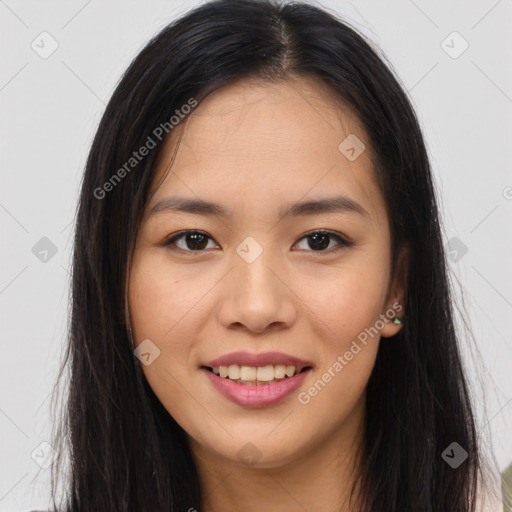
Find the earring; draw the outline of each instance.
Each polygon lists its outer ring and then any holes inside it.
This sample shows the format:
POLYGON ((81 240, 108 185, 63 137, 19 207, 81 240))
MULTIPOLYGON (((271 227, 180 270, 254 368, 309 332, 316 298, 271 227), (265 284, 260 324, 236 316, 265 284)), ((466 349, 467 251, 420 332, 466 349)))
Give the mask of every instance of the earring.
POLYGON ((402 320, 400 318, 396 317, 393 319, 393 323, 396 325, 400 325, 402 324, 402 320))

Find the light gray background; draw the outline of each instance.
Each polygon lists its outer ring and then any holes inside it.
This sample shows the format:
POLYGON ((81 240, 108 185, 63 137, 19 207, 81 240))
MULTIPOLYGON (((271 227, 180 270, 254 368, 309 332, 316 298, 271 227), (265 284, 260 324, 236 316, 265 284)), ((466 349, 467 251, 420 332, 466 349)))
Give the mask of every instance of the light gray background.
MULTIPOLYGON (((0 80, 1 134, 0 163, 2 186, 0 193, 0 220, 2 229, 0 291, 2 350, 0 373, 0 511, 22 511, 47 505, 49 468, 43 471, 30 454, 41 452, 40 443, 50 439, 49 395, 61 354, 66 325, 73 218, 83 166, 100 116, 122 72, 148 39, 171 20, 199 2, 74 0, 70 1, 0 0, 0 80), (39 36, 45 30, 58 42, 58 49, 45 60, 30 47, 33 40, 42 47, 39 36), (48 237, 58 249, 56 254, 43 263, 31 250, 42 237, 48 237)), ((510 0, 436 2, 397 0, 383 2, 364 0, 345 1, 325 0, 320 4, 333 10, 380 45, 410 93, 423 126, 439 190, 446 242, 456 236, 469 250, 456 262, 450 262, 455 286, 458 280, 465 291, 465 303, 479 348, 476 359, 488 369, 483 378, 487 397, 478 396, 480 431, 487 439, 491 432, 497 458, 502 469, 512 461, 512 344, 509 320, 512 316, 511 226, 512 210, 512 181, 510 143, 512 139, 512 4, 510 0), (444 40, 455 30, 470 44, 467 50, 454 59, 441 47, 444 40)), ((461 48, 461 41, 451 37, 447 41, 452 53, 461 48)))

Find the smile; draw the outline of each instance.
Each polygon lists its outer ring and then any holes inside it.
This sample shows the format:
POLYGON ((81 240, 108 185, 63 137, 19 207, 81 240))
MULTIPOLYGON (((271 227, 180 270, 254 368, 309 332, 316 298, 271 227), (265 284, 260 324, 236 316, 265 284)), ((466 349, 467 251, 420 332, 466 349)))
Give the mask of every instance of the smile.
MULTIPOLYGON (((253 408, 266 407, 279 404, 299 388, 312 369, 311 367, 305 367, 299 372, 292 366, 285 367, 285 377, 275 378, 276 373, 281 375, 282 368, 277 365, 273 367, 266 366, 258 368, 252 367, 239 367, 240 374, 246 378, 251 377, 256 374, 256 380, 237 379, 233 380, 228 376, 223 377, 219 374, 214 373, 214 368, 202 367, 201 370, 213 387, 224 397, 240 406, 253 408), (260 370, 265 378, 269 378, 272 372, 272 379, 266 381, 257 379, 260 370), (287 368, 289 373, 293 373, 291 377, 286 375, 287 368)), ((229 376, 233 365, 226 369, 229 376)), ((237 367, 234 371, 236 376, 237 367)), ((223 373, 227 372, 223 368, 223 373)))
POLYGON ((226 379, 236 382, 237 384, 252 385, 262 385, 275 383, 293 377, 309 367, 296 367, 292 365, 269 365, 257 367, 255 366, 242 366, 235 364, 228 366, 221 366, 209 368, 214 374, 226 379))
POLYGON ((264 407, 277 404, 284 400, 298 388, 313 368, 313 363, 288 354, 276 352, 253 353, 244 351, 223 355, 201 365, 200 370, 206 377, 208 381, 222 396, 239 405, 246 407, 264 407))

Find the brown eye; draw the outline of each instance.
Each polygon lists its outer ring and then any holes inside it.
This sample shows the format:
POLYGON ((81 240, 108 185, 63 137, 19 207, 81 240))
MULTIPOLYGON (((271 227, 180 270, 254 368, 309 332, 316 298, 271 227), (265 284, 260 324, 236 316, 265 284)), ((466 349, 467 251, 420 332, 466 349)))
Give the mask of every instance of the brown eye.
POLYGON ((173 236, 165 241, 163 245, 174 249, 175 247, 179 250, 187 252, 202 252, 207 246, 209 240, 213 240, 205 233, 200 231, 184 231, 173 236))
POLYGON ((338 234, 328 231, 316 231, 305 235, 300 240, 307 240, 308 248, 315 252, 329 252, 338 250, 344 247, 349 247, 354 245, 354 243, 347 240, 338 234), (333 240, 337 241, 337 246, 332 247, 329 249, 330 244, 333 240))
MULTIPOLYGON (((208 242, 214 240, 204 232, 195 230, 189 230, 173 235, 162 244, 172 250, 193 253, 197 253, 204 252, 208 247, 208 242)), ((316 231, 308 233, 299 240, 307 240, 307 251, 321 253, 331 253, 346 247, 350 247, 355 244, 347 240, 339 234, 328 231, 316 231), (331 247, 333 241, 337 242, 331 247)))

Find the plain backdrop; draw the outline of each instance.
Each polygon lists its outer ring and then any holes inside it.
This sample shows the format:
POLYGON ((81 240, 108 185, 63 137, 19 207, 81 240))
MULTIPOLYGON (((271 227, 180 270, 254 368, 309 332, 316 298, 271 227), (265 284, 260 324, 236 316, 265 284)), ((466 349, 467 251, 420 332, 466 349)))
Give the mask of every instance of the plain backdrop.
MULTIPOLYGON (((69 270, 77 195, 87 153, 103 109, 123 71, 151 36, 198 1, 5 0, 0 2, 0 165, 2 184, 0 192, 1 258, 0 289, 1 334, 0 385, 0 511, 23 511, 48 506, 48 482, 51 448, 46 444, 51 423, 48 406, 65 339, 68 310, 69 270)), ((484 438, 492 440, 501 470, 512 462, 512 340, 509 321, 512 317, 512 159, 510 150, 512 138, 512 3, 506 0, 436 1, 415 0, 357 1, 325 0, 318 4, 340 15, 381 47, 409 93, 424 130, 438 189, 445 241, 450 251, 450 270, 455 286, 464 291, 464 304, 479 348, 470 363, 470 380, 476 385, 482 379, 486 394, 478 396, 479 431, 484 438), (479 378, 474 366, 482 365, 486 370, 479 378)))

